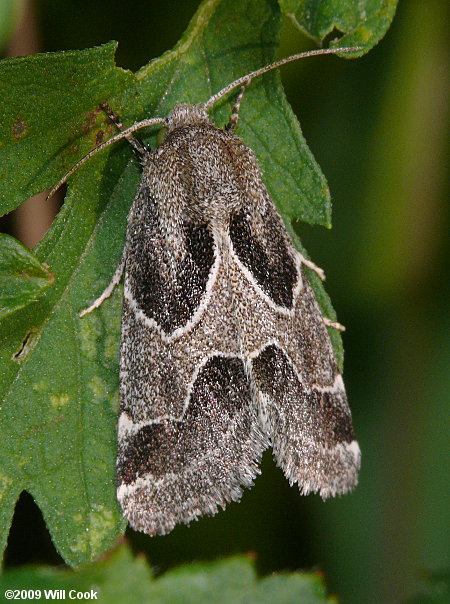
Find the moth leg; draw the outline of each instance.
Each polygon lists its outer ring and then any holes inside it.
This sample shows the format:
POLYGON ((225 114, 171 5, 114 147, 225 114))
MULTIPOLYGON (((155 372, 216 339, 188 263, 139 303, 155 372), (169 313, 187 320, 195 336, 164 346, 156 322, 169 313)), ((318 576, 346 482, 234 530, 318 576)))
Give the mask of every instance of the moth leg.
MULTIPOLYGON (((117 113, 112 110, 108 103, 105 101, 100 104, 101 109, 103 109, 110 119, 116 126, 120 131, 124 131, 126 128, 122 123, 117 113)), ((149 152, 149 151, 145 145, 131 134, 125 137, 139 157, 141 157, 149 152)))
POLYGON ((225 129, 228 131, 234 131, 238 122, 240 107, 244 93, 247 87, 250 83, 252 79, 247 79, 241 87, 235 101, 230 118, 230 120, 225 129))
POLYGON ((124 271, 125 261, 126 254, 124 250, 123 254, 110 283, 98 298, 87 308, 83 310, 79 313, 79 316, 82 317, 91 312, 100 306, 106 298, 107 298, 111 295, 121 279, 124 271))
POLYGON ((345 326, 339 323, 340 322, 335 322, 326 317, 323 317, 323 321, 326 326, 334 328, 340 331, 344 331, 346 330, 345 326))
POLYGON ((325 274, 323 270, 314 263, 306 258, 300 254, 301 262, 306 266, 312 270, 318 275, 321 280, 325 280, 325 274))

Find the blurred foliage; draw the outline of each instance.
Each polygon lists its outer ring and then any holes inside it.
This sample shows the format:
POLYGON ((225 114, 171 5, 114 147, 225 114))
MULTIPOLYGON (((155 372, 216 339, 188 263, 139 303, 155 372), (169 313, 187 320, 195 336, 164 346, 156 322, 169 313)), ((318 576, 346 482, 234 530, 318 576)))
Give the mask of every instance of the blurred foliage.
POLYGON ((2 0, 0 3, 0 52, 2 51, 10 39, 22 16, 23 0, 2 0))
MULTIPOLYGON (((364 458, 360 484, 353 495, 324 503, 315 497, 299 498, 266 454, 261 477, 239 504, 231 504, 224 513, 175 530, 170 536, 151 538, 128 531, 134 551, 145 551, 158 572, 179 563, 249 551, 257 552, 256 565, 261 572, 319 566, 326 573, 328 586, 347 603, 406 601, 422 591, 420 570, 450 567, 449 478, 441 462, 449 457, 448 428, 449 338, 448 193, 445 169, 448 150, 447 96, 448 92, 447 52, 449 4, 443 0, 410 0, 400 3, 394 23, 384 40, 363 60, 348 62, 325 57, 286 66, 281 74, 289 98, 315 156, 327 176, 333 196, 333 229, 329 234, 311 226, 297 225, 301 237, 313 260, 327 271, 327 288, 339 313, 339 320, 347 326, 345 379, 364 458)), ((131 5, 103 0, 36 0, 44 51, 90 47, 114 38, 120 41, 116 60, 121 67, 136 69, 175 44, 197 6, 196 0, 160 3, 138 0, 131 5)), ((13 544, 37 529, 29 523, 29 507, 15 518, 7 554, 7 565, 30 561, 29 544, 18 550, 13 544)), ((311 46, 286 21, 280 56, 311 46)), ((42 546, 33 559, 45 561, 55 554, 42 546)))
POLYGON ((448 604, 450 601, 450 571, 445 572, 439 572, 429 573, 423 580, 423 587, 420 589, 418 594, 407 600, 406 604, 448 604))
POLYGON ((336 600, 327 598, 321 575, 317 573, 290 573, 276 574, 258 580, 252 561, 242 556, 216 562, 181 566, 156 579, 152 577, 151 570, 143 557, 134 557, 125 545, 121 545, 104 559, 80 569, 76 572, 45 566, 26 566, 6 572, 0 578, 0 593, 10 590, 42 590, 66 590, 68 595, 71 589, 80 592, 95 592, 99 601, 105 603, 116 602, 122 604, 212 604, 274 604, 330 604, 336 600))

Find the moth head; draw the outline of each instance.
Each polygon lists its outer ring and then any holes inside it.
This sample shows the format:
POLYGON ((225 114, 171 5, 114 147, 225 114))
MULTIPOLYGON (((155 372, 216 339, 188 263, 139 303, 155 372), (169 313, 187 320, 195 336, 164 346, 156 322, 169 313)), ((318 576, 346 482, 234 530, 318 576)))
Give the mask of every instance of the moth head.
POLYGON ((209 119, 206 111, 203 105, 197 105, 181 104, 174 107, 167 117, 166 125, 169 132, 181 126, 198 125, 204 123, 209 123, 209 119))

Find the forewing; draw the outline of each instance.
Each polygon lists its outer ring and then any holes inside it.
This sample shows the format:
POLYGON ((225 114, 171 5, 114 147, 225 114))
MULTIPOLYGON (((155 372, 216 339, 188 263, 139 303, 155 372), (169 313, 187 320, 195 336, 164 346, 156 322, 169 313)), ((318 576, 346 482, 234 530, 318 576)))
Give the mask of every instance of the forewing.
POLYGON ((230 236, 237 261, 253 286, 253 295, 260 293, 271 302, 265 308, 261 308, 259 319, 254 318, 253 323, 259 325, 260 337, 265 342, 248 351, 252 365, 252 376, 260 401, 260 418, 265 431, 272 443, 275 458, 291 483, 298 482, 301 493, 317 491, 324 497, 346 492, 355 486, 360 464, 360 453, 354 434, 343 381, 339 373, 328 333, 319 307, 302 266, 303 258, 295 249, 281 219, 268 193, 257 180, 247 187, 250 191, 258 191, 256 203, 250 196, 251 213, 236 214, 231 222, 230 236))
MULTIPOLYGON (((150 160, 144 170, 143 180, 129 217, 121 355, 121 413, 119 422, 118 497, 124 512, 133 527, 151 534, 166 534, 179 522, 187 523, 203 514, 212 514, 229 501, 239 499, 243 488, 250 485, 258 471, 258 460, 269 442, 260 427, 247 366, 237 344, 236 327, 226 253, 219 243, 220 235, 212 226, 208 201, 193 183, 199 152, 192 147, 192 141, 199 142, 203 131, 193 133, 191 128, 189 145, 184 143, 182 134, 171 140, 167 155, 164 146, 157 149, 157 161, 150 160)), ((218 147, 205 154, 216 161, 222 149, 218 147)), ((207 136, 204 144, 214 146, 214 138, 207 136)), ((209 187, 203 186, 204 195, 209 195, 209 187)))

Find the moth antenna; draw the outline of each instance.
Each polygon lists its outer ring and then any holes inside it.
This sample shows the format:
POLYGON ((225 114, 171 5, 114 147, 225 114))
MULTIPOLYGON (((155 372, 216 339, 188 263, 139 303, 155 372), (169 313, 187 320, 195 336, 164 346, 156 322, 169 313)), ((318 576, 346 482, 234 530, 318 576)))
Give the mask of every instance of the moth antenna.
MULTIPOLYGON (((111 121, 115 124, 119 131, 123 131, 127 129, 122 123, 118 114, 112 110, 112 109, 106 101, 104 101, 99 105, 106 113, 111 121)), ((133 136, 129 134, 126 138, 133 148, 137 155, 141 157, 149 151, 144 144, 133 136)))
POLYGON ((218 100, 227 95, 230 91, 239 86, 246 84, 246 86, 256 77, 290 62, 300 59, 318 55, 333 54, 344 52, 354 52, 362 50, 362 47, 346 47, 342 48, 331 48, 311 50, 286 57, 243 76, 231 83, 215 94, 204 104, 204 109, 206 110, 212 107, 218 100))
POLYGON ((76 163, 72 167, 49 193, 46 198, 46 200, 50 199, 57 191, 70 177, 76 170, 93 156, 110 145, 124 138, 129 139, 132 133, 140 129, 156 125, 163 125, 167 122, 165 118, 150 118, 136 123, 129 127, 123 130, 106 141, 97 146, 83 157, 76 163))

